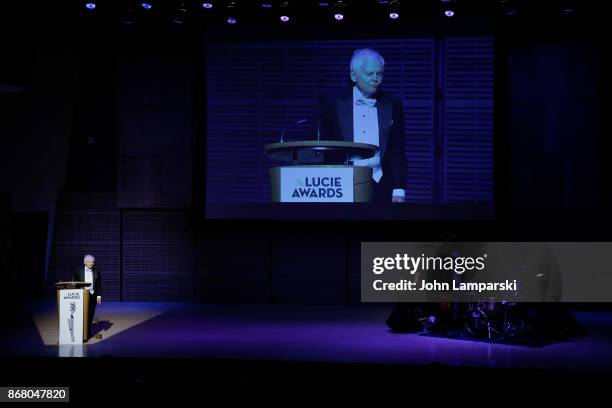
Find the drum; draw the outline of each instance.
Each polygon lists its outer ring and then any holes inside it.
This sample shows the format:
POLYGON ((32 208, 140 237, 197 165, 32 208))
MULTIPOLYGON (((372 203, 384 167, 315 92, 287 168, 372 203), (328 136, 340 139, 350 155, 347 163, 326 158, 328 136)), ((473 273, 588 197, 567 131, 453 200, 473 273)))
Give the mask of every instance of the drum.
POLYGON ((493 301, 488 302, 475 302, 467 304, 464 327, 467 332, 472 336, 480 338, 503 340, 523 335, 525 331, 526 317, 526 311, 517 302, 493 301))

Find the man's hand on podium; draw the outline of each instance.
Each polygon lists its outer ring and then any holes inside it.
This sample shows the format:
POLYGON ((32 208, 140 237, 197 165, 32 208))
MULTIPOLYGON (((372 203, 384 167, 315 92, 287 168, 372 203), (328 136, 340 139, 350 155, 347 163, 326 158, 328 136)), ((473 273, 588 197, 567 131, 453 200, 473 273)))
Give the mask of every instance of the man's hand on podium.
POLYGON ((101 301, 101 296, 97 296, 97 304, 101 304, 102 300, 101 301))
POLYGON ((392 195, 392 203, 405 203, 406 201, 405 197, 401 196, 394 195, 393 197, 392 195))

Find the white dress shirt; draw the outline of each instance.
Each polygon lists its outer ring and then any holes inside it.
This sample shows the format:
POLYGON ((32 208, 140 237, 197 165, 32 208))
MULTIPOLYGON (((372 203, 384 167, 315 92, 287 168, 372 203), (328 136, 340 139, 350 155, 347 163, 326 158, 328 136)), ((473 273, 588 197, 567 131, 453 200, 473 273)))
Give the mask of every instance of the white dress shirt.
POLYGON ((89 287, 90 294, 93 295, 94 293, 94 289, 93 274, 92 270, 85 266, 85 270, 84 277, 85 282, 87 282, 91 284, 89 287))
MULTIPOLYGON (((354 142, 359 143, 365 143, 380 146, 378 119, 376 104, 376 99, 365 97, 356 85, 353 88, 353 118, 354 142)), ((354 165, 370 167, 373 169, 372 178, 377 184, 382 177, 383 173, 380 156, 380 150, 379 148, 373 157, 366 159, 353 160, 354 165)), ((391 196, 396 196, 405 197, 405 189, 394 189, 391 196)))

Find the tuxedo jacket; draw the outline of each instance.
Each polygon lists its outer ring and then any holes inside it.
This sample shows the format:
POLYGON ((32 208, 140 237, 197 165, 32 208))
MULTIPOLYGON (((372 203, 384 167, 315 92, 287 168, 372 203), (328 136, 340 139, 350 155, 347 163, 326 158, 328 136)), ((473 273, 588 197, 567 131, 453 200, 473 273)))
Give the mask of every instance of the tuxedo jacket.
MULTIPOLYGON (((92 269, 93 280, 94 284, 94 297, 102 296, 101 271, 94 266, 92 269)), ((75 270, 72 277, 73 281, 85 281, 85 267, 84 265, 75 270)), ((90 287, 86 288, 90 290, 90 287)))
MULTIPOLYGON (((405 189, 405 183, 407 163, 404 152, 404 131, 403 108, 400 98, 380 90, 374 97, 378 100, 376 104, 378 120, 380 157, 383 176, 380 182, 389 183, 392 189, 405 189)), ((329 140, 354 141, 353 122, 353 87, 347 87, 335 92, 321 96, 319 100, 318 113, 318 124, 321 140, 329 140)))

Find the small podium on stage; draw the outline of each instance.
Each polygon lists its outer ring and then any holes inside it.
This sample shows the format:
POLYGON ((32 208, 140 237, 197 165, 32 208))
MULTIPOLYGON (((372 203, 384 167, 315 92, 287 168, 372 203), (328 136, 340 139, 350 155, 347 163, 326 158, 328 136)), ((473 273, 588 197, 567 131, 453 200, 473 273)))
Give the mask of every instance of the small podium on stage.
POLYGON ((270 168, 271 193, 273 202, 300 202, 304 203, 313 202, 321 203, 332 202, 369 202, 371 197, 372 167, 351 165, 353 160, 372 158, 379 147, 370 144, 341 141, 319 141, 305 141, 283 142, 268 144, 264 146, 264 153, 272 159, 288 163, 284 166, 270 168))
POLYGON ((85 282, 72 282, 59 282, 55 284, 57 291, 59 330, 59 344, 82 344, 88 337, 88 326, 87 321, 90 291, 86 288, 92 284, 85 282))

